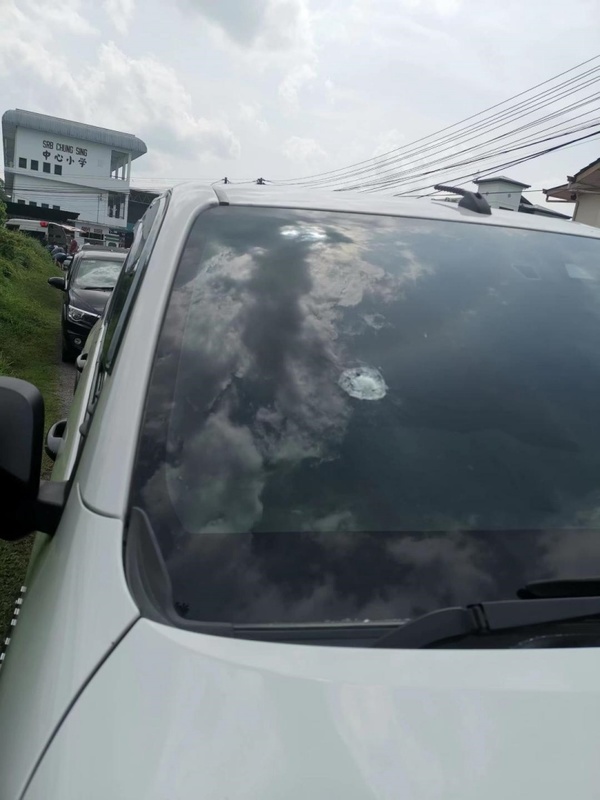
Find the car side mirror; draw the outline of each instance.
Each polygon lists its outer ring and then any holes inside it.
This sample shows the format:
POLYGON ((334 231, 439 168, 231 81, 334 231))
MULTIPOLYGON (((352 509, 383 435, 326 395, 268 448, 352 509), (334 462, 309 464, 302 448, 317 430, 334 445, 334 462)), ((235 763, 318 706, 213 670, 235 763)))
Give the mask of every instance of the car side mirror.
POLYGON ((33 385, 16 378, 0 377, 0 538, 7 540, 17 540, 37 530, 54 534, 66 499, 66 484, 51 481, 40 484, 44 427, 44 404, 41 394, 33 385))
POLYGON ((64 277, 53 276, 53 277, 48 278, 48 284, 53 287, 64 291, 66 287, 65 281, 64 277))

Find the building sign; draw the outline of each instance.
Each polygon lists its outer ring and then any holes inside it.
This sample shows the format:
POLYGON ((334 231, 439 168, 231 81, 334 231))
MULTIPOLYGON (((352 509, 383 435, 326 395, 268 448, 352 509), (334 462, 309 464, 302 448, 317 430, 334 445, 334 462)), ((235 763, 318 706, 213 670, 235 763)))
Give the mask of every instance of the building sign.
POLYGON ((87 158, 88 152, 87 148, 65 144, 51 140, 43 140, 42 145, 44 149, 42 155, 45 161, 53 161, 70 165, 75 164, 79 164, 80 168, 83 168, 87 162, 87 158), (58 151, 54 153, 50 151, 58 151))

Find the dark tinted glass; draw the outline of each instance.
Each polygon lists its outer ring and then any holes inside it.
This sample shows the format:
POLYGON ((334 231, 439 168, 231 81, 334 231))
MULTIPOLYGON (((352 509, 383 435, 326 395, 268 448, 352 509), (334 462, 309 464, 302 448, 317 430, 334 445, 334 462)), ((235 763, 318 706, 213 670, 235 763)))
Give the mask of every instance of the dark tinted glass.
POLYGON ((136 295, 138 286, 151 253, 168 203, 167 197, 163 196, 152 203, 136 227, 133 242, 118 278, 107 314, 107 329, 104 341, 102 356, 103 369, 111 370, 136 295))
POLYGON ((182 257, 163 327, 150 386, 131 501, 145 510, 160 544, 179 610, 193 619, 236 622, 274 622, 404 618, 445 605, 511 597, 528 580, 559 575, 600 574, 600 424, 600 240, 474 224, 288 210, 219 208, 199 216, 182 257))

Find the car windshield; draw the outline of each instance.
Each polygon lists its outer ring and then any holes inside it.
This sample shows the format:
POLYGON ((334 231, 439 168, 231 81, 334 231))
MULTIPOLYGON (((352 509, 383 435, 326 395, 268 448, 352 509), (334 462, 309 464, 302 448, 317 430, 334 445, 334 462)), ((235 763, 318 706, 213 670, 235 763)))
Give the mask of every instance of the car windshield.
POLYGON ((110 289, 114 288, 124 262, 124 258, 117 259, 101 258, 81 258, 79 264, 73 277, 72 284, 74 288, 79 288, 110 289))
POLYGON ((600 575, 600 427, 596 419, 600 385, 600 239, 475 223, 445 221, 292 210, 221 207, 201 214, 194 224, 180 262, 158 344, 133 480, 132 504, 146 512, 169 574, 175 606, 187 619, 241 623, 295 623, 405 619, 444 606, 515 597, 516 588, 541 577, 600 575))

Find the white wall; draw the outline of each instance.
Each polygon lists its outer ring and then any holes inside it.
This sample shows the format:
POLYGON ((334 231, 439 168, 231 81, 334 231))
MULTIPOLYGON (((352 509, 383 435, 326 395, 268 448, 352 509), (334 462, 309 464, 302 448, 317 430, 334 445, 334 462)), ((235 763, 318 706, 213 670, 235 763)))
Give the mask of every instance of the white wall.
POLYGON ((10 170, 14 176, 13 183, 13 198, 16 203, 23 198, 28 205, 31 200, 39 205, 46 203, 51 207, 57 205, 63 210, 79 212, 79 221, 93 223, 116 228, 126 228, 129 181, 110 177, 112 147, 26 129, 18 127, 15 142, 14 165, 10 170), (109 216, 108 192, 118 192, 126 195, 123 205, 124 211, 119 219, 109 216), (53 170, 57 164, 62 168, 62 174, 57 176, 53 170), (50 164, 51 173, 43 172, 43 163, 50 164), (31 161, 37 161, 38 170, 32 170, 31 161), (25 159, 25 167, 19 167, 19 159, 25 159))
MULTIPOLYGON (((29 169, 31 159, 38 160, 41 174, 43 162, 50 163, 53 171, 56 165, 62 167, 62 177, 70 180, 75 179, 78 183, 85 179, 86 185, 96 185, 99 180, 110 178, 111 153, 113 148, 80 140, 61 137, 18 127, 16 134, 14 161, 14 167, 19 168, 19 158, 27 158, 27 169, 29 169)), ((126 180, 117 182, 126 184, 126 180)))
POLYGON ((108 211, 108 192, 89 187, 74 185, 49 179, 44 179, 24 174, 15 174, 12 192, 14 203, 24 199, 26 207, 33 201, 39 206, 46 203, 51 208, 57 204, 61 210, 79 212, 79 222, 88 222, 118 228, 126 226, 128 196, 125 197, 125 206, 121 218, 110 217, 108 211))
POLYGON ((80 218, 91 221, 101 222, 106 215, 106 193, 103 197, 101 192, 90 187, 71 186, 67 184, 51 180, 45 180, 28 175, 14 175, 13 190, 13 201, 18 202, 23 199, 28 206, 33 200, 39 207, 44 203, 51 207, 57 205, 63 210, 79 212, 80 218))
POLYGON ((574 221, 598 227, 600 227, 600 194, 579 194, 578 199, 573 217, 574 221))
POLYGON ((492 208, 503 208, 518 211, 522 193, 522 187, 510 185, 503 181, 486 183, 478 187, 479 192, 485 197, 492 208))

